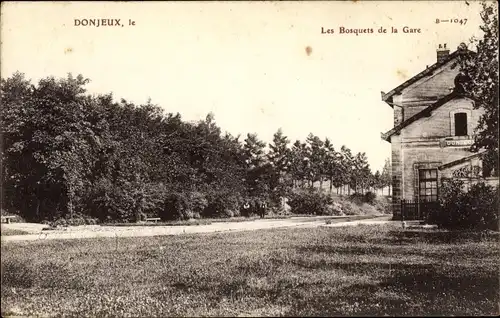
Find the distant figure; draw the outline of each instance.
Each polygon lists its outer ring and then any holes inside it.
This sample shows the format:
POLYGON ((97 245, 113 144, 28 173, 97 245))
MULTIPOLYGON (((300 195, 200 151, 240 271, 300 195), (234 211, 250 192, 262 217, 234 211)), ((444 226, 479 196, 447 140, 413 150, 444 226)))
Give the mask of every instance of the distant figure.
POLYGON ((250 214, 250 205, 248 201, 243 204, 243 215, 248 217, 250 214))
POLYGON ((261 218, 264 218, 266 213, 267 205, 265 202, 261 202, 259 208, 259 214, 261 218))

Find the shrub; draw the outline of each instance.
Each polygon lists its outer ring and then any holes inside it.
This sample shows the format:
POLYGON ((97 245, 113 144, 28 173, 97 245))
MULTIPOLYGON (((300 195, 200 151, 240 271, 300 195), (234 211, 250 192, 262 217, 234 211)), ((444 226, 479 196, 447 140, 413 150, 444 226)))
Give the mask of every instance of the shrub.
POLYGON ((186 193, 179 192, 175 192, 168 195, 165 200, 164 208, 161 212, 160 217, 163 220, 174 220, 178 219, 185 220, 190 218, 193 216, 191 210, 189 199, 186 193))
POLYGON ((499 230, 498 206, 499 188, 495 188, 482 182, 472 185, 467 193, 463 189, 464 185, 463 181, 451 179, 443 182, 442 187, 440 205, 440 209, 431 214, 429 221, 445 228, 480 229, 486 229, 499 230))
POLYGON ((200 213, 196 212, 194 212, 192 217, 194 218, 192 219, 200 219, 201 217, 200 213))
POLYGON ((332 214, 337 215, 342 215, 344 214, 343 210, 343 206, 339 203, 337 202, 333 202, 331 206, 331 210, 332 214))
POLYGON ((342 204, 343 209, 343 213, 346 215, 358 215, 360 214, 360 210, 359 206, 352 202, 347 200, 345 200, 342 204))
POLYGON ((65 227, 72 226, 91 225, 95 225, 99 223, 99 219, 93 218, 87 215, 78 214, 72 217, 68 216, 54 220, 56 221, 48 222, 48 224, 52 227, 65 227))
POLYGON ((208 204, 204 210, 202 215, 205 217, 228 217, 240 214, 234 211, 238 211, 241 205, 242 199, 237 193, 217 192, 213 192, 208 195, 208 204))
POLYGON ((133 220, 135 208, 135 199, 129 194, 133 192, 129 187, 128 183, 118 184, 113 183, 106 179, 100 179, 96 184, 89 194, 86 206, 86 210, 89 210, 91 216, 97 218, 102 221, 114 220, 123 221, 128 221, 133 220))
POLYGON ((292 213, 297 214, 308 214, 323 215, 327 215, 332 213, 331 206, 333 204, 333 200, 330 196, 326 194, 321 191, 314 189, 310 189, 303 191, 297 191, 293 196, 288 202, 291 208, 292 213))
POLYGON ((372 206, 375 202, 376 196, 377 198, 376 194, 370 191, 369 191, 364 194, 360 193, 354 193, 350 195, 350 200, 354 203, 361 205, 364 203, 372 204, 372 206))
POLYGON ((364 202, 373 205, 376 198, 377 197, 376 194, 370 191, 369 191, 365 193, 364 198, 364 202))
POLYGON ((191 192, 189 196, 190 203, 190 207, 193 212, 193 215, 197 214, 199 219, 199 216, 205 209, 208 205, 208 201, 205 194, 204 194, 200 192, 191 192))
POLYGON ((349 196, 349 200, 353 203, 358 205, 362 205, 363 204, 365 199, 363 194, 359 193, 354 193, 349 196))
POLYGON ((201 192, 182 192, 172 192, 166 195, 165 196, 163 209, 159 210, 158 214, 162 220, 186 220, 194 218, 200 218, 201 215, 208 206, 208 201, 205 195, 201 192))
POLYGON ((392 201, 390 197, 386 196, 377 196, 374 200, 372 205, 378 213, 388 214, 392 214, 392 201))

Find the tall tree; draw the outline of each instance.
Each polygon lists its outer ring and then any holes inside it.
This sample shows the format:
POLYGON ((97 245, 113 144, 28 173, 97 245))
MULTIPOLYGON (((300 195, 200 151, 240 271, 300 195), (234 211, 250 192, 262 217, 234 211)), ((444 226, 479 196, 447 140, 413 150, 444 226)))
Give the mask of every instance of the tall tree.
POLYGON ((388 194, 392 193, 391 192, 392 176, 391 178, 392 172, 391 162, 389 158, 386 158, 385 162, 380 178, 382 191, 384 187, 388 187, 388 194))
POLYGON ((382 185, 381 174, 379 170, 378 170, 374 173, 373 178, 373 184, 372 186, 377 190, 382 188, 383 187, 382 185))
POLYGON ((247 137, 244 142, 243 149, 243 157, 247 166, 246 182, 249 195, 253 197, 262 197, 267 196, 269 188, 270 165, 266 163, 264 150, 266 145, 263 141, 259 140, 256 134, 247 134, 247 137))
POLYGON ((293 145, 291 149, 291 169, 290 169, 295 185, 300 187, 304 187, 304 181, 306 180, 307 174, 310 168, 310 155, 309 150, 306 143, 301 142, 300 140, 296 140, 293 145))
POLYGON ((310 168, 308 172, 309 179, 311 187, 313 186, 315 182, 319 181, 320 185, 320 188, 322 188, 323 181, 325 173, 325 150, 323 146, 323 141, 319 137, 314 135, 311 133, 307 136, 306 142, 310 151, 310 168))
POLYGON ((341 148, 342 163, 343 169, 344 174, 343 175, 344 185, 348 185, 348 194, 350 194, 351 188, 351 182, 355 176, 356 168, 354 160, 354 158, 350 149, 344 145, 341 148))
POLYGON ((4 184, 8 188, 9 202, 20 200, 17 204, 28 219, 41 219, 48 212, 59 215, 73 215, 76 206, 83 204, 82 195, 89 188, 101 143, 99 134, 103 127, 98 116, 93 112, 95 100, 85 95, 84 85, 89 81, 80 76, 75 78, 69 74, 67 78, 58 80, 51 77, 41 79, 36 87, 25 80, 23 74, 17 73, 12 78, 1 81, 2 109, 2 134, 4 138, 2 153, 4 164, 4 184))
POLYGON ((499 112, 499 101, 498 97, 499 85, 499 70, 498 49, 499 45, 498 36, 498 3, 484 3, 480 14, 482 21, 481 29, 484 33, 483 39, 473 39, 471 41, 476 47, 477 52, 475 54, 467 50, 467 46, 460 46, 459 48, 462 52, 459 60, 462 78, 465 80, 461 82, 463 90, 477 101, 474 108, 482 108, 484 113, 479 120, 477 136, 472 147, 473 152, 479 149, 486 149, 487 151, 484 162, 485 173, 488 175, 493 168, 498 175, 499 141, 499 128, 498 124, 499 112))
POLYGON ((323 145, 325 158, 324 163, 324 172, 329 182, 329 191, 332 192, 334 180, 337 174, 338 167, 337 158, 337 154, 330 140, 326 138, 323 145))
POLYGON ((268 160, 272 167, 273 172, 271 178, 271 182, 270 189, 272 193, 277 192, 277 196, 281 196, 285 195, 287 188, 286 179, 286 175, 290 168, 291 162, 290 150, 288 146, 290 142, 288 138, 284 135, 281 127, 273 136, 273 142, 269 146, 269 151, 267 155, 268 160))

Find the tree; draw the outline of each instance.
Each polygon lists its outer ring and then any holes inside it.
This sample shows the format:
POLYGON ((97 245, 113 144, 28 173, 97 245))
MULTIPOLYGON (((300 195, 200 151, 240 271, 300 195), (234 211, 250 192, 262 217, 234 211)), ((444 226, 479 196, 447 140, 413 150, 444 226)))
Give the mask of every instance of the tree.
POLYGON ((324 171, 325 175, 329 181, 329 191, 332 192, 334 180, 337 174, 338 167, 337 158, 337 154, 330 140, 326 137, 324 144, 323 143, 325 157, 324 164, 324 171))
POLYGON ((316 181, 319 181, 321 190, 323 182, 325 171, 325 150, 323 146, 323 142, 319 137, 314 135, 311 133, 307 136, 306 142, 310 151, 310 164, 308 173, 308 177, 310 182, 310 186, 312 187, 316 181))
POLYGON ((28 219, 40 219, 50 215, 72 215, 79 205, 83 204, 83 195, 90 186, 97 154, 100 150, 101 144, 99 135, 105 127, 95 112, 95 100, 85 95, 84 85, 89 81, 81 76, 74 78, 70 73, 66 79, 57 80, 52 77, 41 79, 36 87, 25 80, 23 74, 17 73, 11 78, 1 81, 1 91, 3 108, 2 115, 2 133, 5 139, 2 149, 4 168, 4 183, 8 189, 8 202, 18 207, 28 219))
POLYGON ((281 128, 273 135, 273 142, 269 146, 270 149, 267 155, 268 160, 272 168, 272 173, 271 180, 270 189, 272 193, 277 192, 277 197, 281 197, 287 192, 286 175, 290 168, 291 162, 290 149, 287 147, 290 142, 283 132, 281 128))
POLYGON ((381 181, 381 185, 382 189, 387 186, 389 187, 388 190, 389 190, 388 194, 390 194, 391 189, 392 179, 391 174, 392 176, 392 171, 391 162, 389 158, 386 158, 384 166, 380 177, 381 181))
POLYGON ((461 76, 465 80, 461 81, 462 89, 476 101, 475 108, 483 108, 484 114, 480 117, 477 129, 477 135, 471 150, 475 151, 486 148, 487 152, 484 162, 485 173, 488 174, 494 167, 498 175, 498 163, 499 153, 498 149, 499 141, 498 137, 499 131, 498 121, 499 115, 499 105, 498 92, 499 88, 498 49, 499 45, 498 38, 498 8, 496 3, 482 3, 483 7, 480 15, 483 23, 480 27, 484 34, 482 40, 472 39, 471 42, 476 45, 476 53, 467 50, 465 44, 458 47, 461 52, 459 61, 461 76))
POLYGON ((341 148, 341 155, 342 173, 343 185, 348 185, 348 194, 350 194, 351 187, 350 186, 351 181, 354 175, 355 166, 354 163, 354 159, 352 155, 352 153, 350 149, 344 145, 341 148))
POLYGON ((265 144, 254 134, 248 134, 243 144, 229 133, 222 133, 212 114, 197 122, 184 122, 179 114, 167 113, 150 101, 137 105, 122 99, 114 102, 112 94, 93 96, 86 93, 85 84, 89 81, 81 76, 58 79, 50 77, 44 78, 35 85, 19 73, 0 81, 2 104, 0 123, 2 138, 2 207, 20 213, 25 219, 36 221, 64 218, 79 220, 89 217, 107 220, 131 221, 142 219, 146 215, 159 216, 163 219, 236 215, 244 197, 251 196, 254 202, 279 198, 287 193, 290 178, 293 186, 304 186, 304 182, 322 181, 326 177, 338 187, 349 183, 357 168, 361 188, 370 186, 369 169, 364 159, 355 161, 348 148, 344 147, 337 153, 327 138, 324 142, 310 133, 305 143, 297 140, 290 150, 288 139, 280 129, 274 134, 269 153, 265 153, 265 144))
POLYGON ((306 143, 302 143, 300 140, 296 140, 293 145, 291 151, 291 166, 290 170, 295 184, 297 186, 303 187, 306 179, 307 173, 310 168, 310 153, 306 143))
POLYGON ((378 169, 374 174, 373 177, 373 186, 375 189, 379 189, 382 188, 383 190, 382 177, 381 179, 381 174, 378 169))
POLYGON ((352 169, 350 181, 350 185, 354 190, 355 192, 359 192, 363 193, 366 188, 368 187, 370 175, 371 175, 371 171, 367 162, 367 158, 365 153, 357 153, 352 162, 352 169))
POLYGON ((247 134, 243 147, 243 157, 245 161, 247 169, 246 179, 246 183, 249 194, 252 197, 265 197, 268 193, 269 187, 270 165, 266 163, 264 149, 266 145, 263 141, 259 140, 256 134, 247 134))

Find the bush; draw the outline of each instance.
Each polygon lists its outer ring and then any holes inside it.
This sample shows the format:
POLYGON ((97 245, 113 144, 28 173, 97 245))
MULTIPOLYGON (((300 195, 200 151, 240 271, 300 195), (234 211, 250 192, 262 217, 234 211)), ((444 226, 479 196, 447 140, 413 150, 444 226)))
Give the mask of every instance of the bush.
POLYGON ((350 195, 350 200, 354 203, 359 204, 357 205, 362 205, 363 203, 367 203, 372 205, 375 203, 375 199, 377 198, 376 194, 370 191, 369 191, 364 194, 360 193, 354 193, 350 195))
POLYGON ((90 212, 90 215, 102 221, 116 220, 117 221, 129 221, 134 218, 135 202, 134 198, 130 194, 132 191, 127 183, 119 184, 113 183, 106 179, 101 179, 96 184, 89 194, 87 202, 86 210, 90 212))
POLYGON ((364 202, 369 204, 373 205, 377 196, 376 195, 376 194, 370 191, 369 191, 365 193, 364 198, 364 202))
POLYGON ((331 206, 331 210, 332 214, 337 215, 342 215, 344 214, 343 207, 340 203, 336 202, 333 202, 331 206))
POLYGON ((363 204, 365 199, 363 194, 359 193, 354 193, 349 196, 349 200, 353 203, 357 205, 361 205, 363 204))
POLYGON ((191 192, 189 196, 190 204, 190 208, 195 216, 197 215, 199 219, 201 213, 206 209, 208 205, 208 201, 204 193, 198 192, 191 192))
POLYGON ((375 198, 374 203, 373 205, 378 212, 385 214, 392 214, 392 203, 391 199, 385 196, 379 196, 375 198))
POLYGON ((196 192, 173 192, 166 196, 164 207, 159 213, 162 220, 181 220, 198 219, 204 217, 230 217, 239 215, 240 200, 237 194, 229 193, 214 192, 206 194, 204 193, 194 191, 196 192))
POLYGON ((441 194, 440 209, 431 214, 429 221, 437 224, 441 227, 453 229, 485 229, 498 230, 499 226, 498 209, 498 198, 500 194, 499 189, 481 182, 471 186, 468 192, 463 191, 464 183, 459 180, 447 180, 443 182, 441 194))
POLYGON ((292 213, 297 214, 304 214, 327 215, 332 214, 332 208, 333 200, 330 196, 326 194, 321 191, 314 189, 310 189, 303 191, 297 191, 289 201, 288 204, 290 205, 292 213))
POLYGON ((208 195, 208 204, 204 210, 202 215, 205 217, 227 217, 236 216, 240 214, 239 209, 241 205, 242 199, 237 193, 215 192, 208 195))
POLYGON ((48 223, 51 227, 65 227, 72 226, 91 225, 95 225, 99 223, 99 220, 95 218, 90 217, 90 216, 78 214, 79 215, 76 215, 72 218, 68 216, 56 220, 48 223))
POLYGON ((180 192, 176 192, 169 194, 165 200, 164 208, 161 212, 160 218, 163 220, 186 220, 194 216, 191 210, 191 208, 188 195, 184 193, 180 192))
POLYGON ((345 200, 342 204, 343 209, 343 213, 346 215, 357 215, 361 214, 359 206, 351 201, 345 200))

